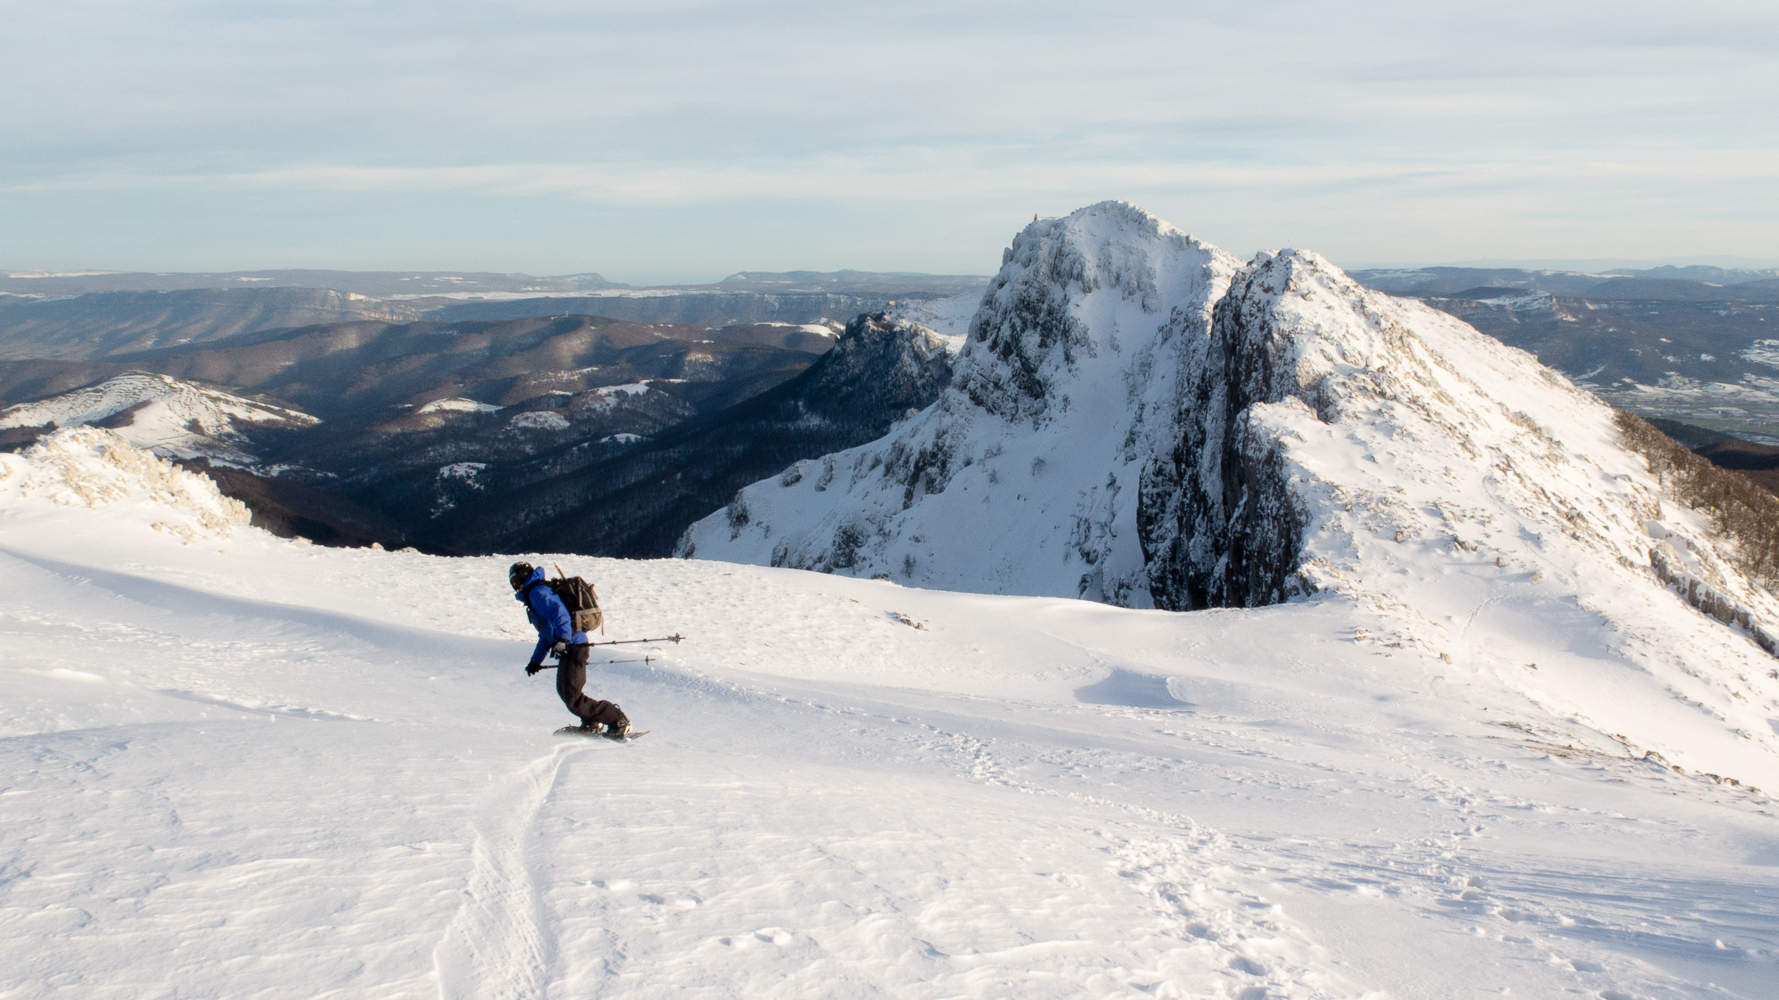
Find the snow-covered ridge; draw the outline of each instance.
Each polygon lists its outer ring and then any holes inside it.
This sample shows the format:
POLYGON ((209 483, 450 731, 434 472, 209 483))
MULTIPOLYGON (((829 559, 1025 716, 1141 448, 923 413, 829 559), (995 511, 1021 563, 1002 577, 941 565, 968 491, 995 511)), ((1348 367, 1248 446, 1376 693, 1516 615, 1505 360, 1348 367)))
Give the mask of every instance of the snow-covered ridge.
POLYGON ((43 503, 63 507, 105 508, 115 516, 132 520, 190 543, 204 537, 227 538, 252 519, 244 503, 222 495, 212 480, 201 474, 190 472, 131 444, 115 431, 89 427, 72 427, 51 432, 20 455, 0 454, 0 504, 11 516, 43 503))
POLYGON ((180 458, 206 457, 231 462, 252 462, 242 428, 250 426, 309 426, 321 422, 312 415, 159 374, 133 371, 100 384, 0 410, 0 427, 76 426, 105 422, 125 440, 138 447, 180 458))

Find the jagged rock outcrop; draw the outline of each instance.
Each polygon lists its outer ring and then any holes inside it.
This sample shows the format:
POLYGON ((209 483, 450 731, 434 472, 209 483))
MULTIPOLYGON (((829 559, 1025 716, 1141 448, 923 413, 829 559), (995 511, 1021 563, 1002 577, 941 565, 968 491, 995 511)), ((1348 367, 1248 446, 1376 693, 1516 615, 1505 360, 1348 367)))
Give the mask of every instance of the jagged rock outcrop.
POLYGON ((803 376, 786 385, 783 391, 761 400, 763 406, 788 418, 793 405, 802 416, 838 424, 864 420, 874 422, 883 415, 922 409, 950 384, 953 375, 952 362, 943 341, 926 328, 878 313, 862 314, 849 323, 834 348, 803 376))

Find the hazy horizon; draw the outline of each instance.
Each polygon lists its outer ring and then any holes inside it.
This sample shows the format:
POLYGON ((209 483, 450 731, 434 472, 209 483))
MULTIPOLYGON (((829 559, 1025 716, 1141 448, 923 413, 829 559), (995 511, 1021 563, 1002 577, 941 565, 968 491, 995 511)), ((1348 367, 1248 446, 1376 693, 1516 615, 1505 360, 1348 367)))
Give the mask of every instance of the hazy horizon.
MULTIPOLYGON (((1452 267, 1571 271, 1590 273, 1619 269, 1644 269, 1670 265, 1680 267, 1699 265, 1727 268, 1760 269, 1779 269, 1779 260, 1716 255, 1638 260, 1613 259, 1477 260, 1421 263, 1405 262, 1334 261, 1345 270, 1400 269, 1452 267)), ((741 272, 650 280, 598 272, 579 271, 556 274, 537 274, 509 269, 427 268, 236 268, 207 271, 162 270, 149 272, 94 268, 60 270, 0 267, 0 277, 19 278, 141 273, 178 274, 221 274, 302 270, 350 272, 523 274, 540 278, 564 278, 596 273, 608 281, 640 287, 714 284, 741 272)), ((915 270, 900 273, 934 277, 978 276, 987 279, 994 271, 948 272, 915 270)), ((829 273, 866 270, 846 267, 825 268, 785 268, 786 272, 829 273)), ((759 268, 744 268, 740 270, 758 272, 759 268)))

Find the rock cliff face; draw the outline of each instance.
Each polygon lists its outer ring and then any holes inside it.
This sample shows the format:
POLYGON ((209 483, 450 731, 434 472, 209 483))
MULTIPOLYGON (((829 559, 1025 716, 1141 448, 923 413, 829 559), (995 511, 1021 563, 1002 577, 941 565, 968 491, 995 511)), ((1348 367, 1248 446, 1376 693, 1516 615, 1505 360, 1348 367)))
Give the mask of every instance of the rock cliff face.
POLYGON ((1520 360, 1412 305, 1368 292, 1313 252, 1262 254, 1239 272, 1216 309, 1207 351, 1188 373, 1176 421, 1182 432, 1172 453, 1144 470, 1139 527, 1156 603, 1171 608, 1265 605, 1314 590, 1298 573, 1312 512, 1306 507, 1301 470, 1291 468, 1289 435, 1280 435, 1264 417, 1278 409, 1307 409, 1321 425, 1378 426, 1381 411, 1416 418, 1418 437, 1437 432, 1440 449, 1476 458, 1474 443, 1454 421, 1491 407, 1488 400, 1469 399, 1462 376, 1421 335, 1457 335, 1475 349, 1498 355, 1492 362, 1515 364, 1520 360))

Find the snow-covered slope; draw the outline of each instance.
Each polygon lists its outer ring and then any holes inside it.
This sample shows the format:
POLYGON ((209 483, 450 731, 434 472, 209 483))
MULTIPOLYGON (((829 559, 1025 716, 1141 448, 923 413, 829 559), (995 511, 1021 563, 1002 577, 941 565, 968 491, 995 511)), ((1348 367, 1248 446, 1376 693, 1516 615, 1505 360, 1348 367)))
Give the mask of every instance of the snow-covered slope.
MULTIPOLYGON (((1385 640, 1404 620, 1389 607, 1346 597, 1182 614, 1068 599, 933 592, 878 581, 701 560, 619 561, 527 554, 598 581, 612 639, 685 633, 684 644, 600 648, 590 690, 618 701, 650 736, 627 748, 548 735, 567 720, 546 676, 524 676, 530 632, 504 581, 509 557, 466 559, 302 546, 249 527, 206 527, 204 485, 99 430, 77 428, 0 462, 0 991, 7 998, 254 997, 1135 997, 1299 1000, 1468 997, 1765 998, 1779 979, 1779 894, 1772 799, 1664 767, 1570 719, 1551 694, 1599 626, 1557 594, 1545 602, 1577 617, 1568 631, 1526 634, 1522 619, 1479 611, 1466 634, 1478 646, 1540 643, 1537 672, 1469 671, 1385 640), (190 523, 192 540, 153 525, 190 523)), ((1507 580, 1495 591, 1509 604, 1533 592, 1507 580)))
POLYGON ((205 457, 226 462, 252 462, 242 430, 254 426, 299 427, 320 423, 309 414, 242 397, 161 374, 135 372, 111 378, 99 385, 0 410, 0 427, 72 426, 102 423, 136 446, 179 458, 205 457))

